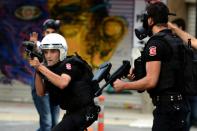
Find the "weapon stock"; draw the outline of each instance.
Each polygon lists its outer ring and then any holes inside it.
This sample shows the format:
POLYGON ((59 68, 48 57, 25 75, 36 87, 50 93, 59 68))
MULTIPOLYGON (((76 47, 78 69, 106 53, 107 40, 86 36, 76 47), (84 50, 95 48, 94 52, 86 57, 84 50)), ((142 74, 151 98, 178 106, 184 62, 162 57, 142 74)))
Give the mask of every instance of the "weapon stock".
POLYGON ((112 85, 115 80, 119 78, 120 78, 124 77, 122 76, 127 77, 128 73, 129 75, 129 71, 131 67, 131 66, 129 61, 124 60, 122 65, 111 75, 109 73, 107 69, 106 72, 108 73, 104 73, 101 78, 105 78, 106 83, 95 93, 95 97, 96 97, 102 94, 103 89, 109 84, 112 85))
POLYGON ((23 41, 22 45, 23 43, 23 45, 26 49, 25 50, 31 58, 37 57, 41 63, 43 60, 42 54, 37 51, 36 52, 35 45, 32 41, 23 41))

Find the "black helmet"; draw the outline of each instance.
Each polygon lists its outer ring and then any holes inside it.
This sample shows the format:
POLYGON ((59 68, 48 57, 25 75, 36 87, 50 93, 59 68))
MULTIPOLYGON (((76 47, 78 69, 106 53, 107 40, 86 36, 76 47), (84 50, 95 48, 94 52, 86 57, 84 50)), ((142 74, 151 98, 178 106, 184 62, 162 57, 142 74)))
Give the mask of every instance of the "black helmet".
POLYGON ((46 30, 47 28, 51 28, 57 31, 59 28, 60 24, 60 20, 48 19, 44 21, 43 26, 43 30, 46 30))

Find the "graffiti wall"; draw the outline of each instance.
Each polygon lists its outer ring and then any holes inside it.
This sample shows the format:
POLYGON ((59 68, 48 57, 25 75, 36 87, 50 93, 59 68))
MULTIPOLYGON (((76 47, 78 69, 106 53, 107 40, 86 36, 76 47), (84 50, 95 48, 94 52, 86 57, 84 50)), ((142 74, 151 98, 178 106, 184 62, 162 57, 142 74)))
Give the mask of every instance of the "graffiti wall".
POLYGON ((24 53, 24 49, 22 46, 22 41, 24 40, 28 40, 29 38, 29 34, 33 31, 35 31, 41 33, 41 27, 43 20, 47 18, 49 14, 47 9, 46 0, 17 0, 17 2, 13 2, 13 0, 1 0, 0 3, 0 58, 0 69, 3 75, 0 79, 1 84, 2 83, 11 83, 13 79, 18 80, 29 85, 32 80, 33 72, 32 68, 28 65, 27 61, 23 58, 24 53))
MULTIPOLYGON (((88 61, 93 67, 97 67, 102 63, 109 60, 112 56, 120 41, 124 40, 124 36, 128 33, 129 21, 126 16, 116 15, 117 14, 110 15, 110 10, 113 6, 112 2, 113 3, 117 4, 118 0, 17 0, 17 2, 13 2, 13 0, 0 0, 0 5, 0 69, 3 75, 0 76, 0 83, 7 83, 11 84, 13 80, 18 80, 26 84, 31 84, 33 77, 33 70, 28 64, 25 58, 24 47, 22 46, 22 42, 29 39, 29 34, 34 31, 39 32, 39 38, 41 41, 42 31, 42 22, 48 18, 58 19, 61 21, 60 32, 66 39, 68 44, 68 50, 69 56, 75 52, 76 52, 88 61)), ((130 0, 122 0, 126 3, 134 3, 130 0)))
POLYGON ((49 1, 50 5, 49 6, 49 10, 52 18, 59 19, 62 21, 60 31, 66 38, 68 45, 69 49, 68 50, 69 54, 74 54, 72 53, 77 52, 81 55, 94 67, 96 67, 105 61, 109 60, 117 46, 119 42, 124 36, 126 34, 128 25, 127 21, 124 17, 118 16, 109 16, 109 10, 112 5, 108 1, 100 0, 59 0, 55 1, 51 0, 53 3, 49 1))

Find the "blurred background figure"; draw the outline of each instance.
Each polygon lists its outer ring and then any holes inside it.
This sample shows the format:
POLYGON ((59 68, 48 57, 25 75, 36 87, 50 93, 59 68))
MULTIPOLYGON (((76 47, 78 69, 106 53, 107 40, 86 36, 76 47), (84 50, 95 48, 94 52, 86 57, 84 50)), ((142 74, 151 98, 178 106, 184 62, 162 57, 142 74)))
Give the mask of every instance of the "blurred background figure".
MULTIPOLYGON (((35 106, 39 115, 39 122, 40 126, 38 130, 36 131, 51 131, 52 128, 56 125, 57 125, 59 119, 60 109, 58 105, 53 105, 49 98, 49 94, 48 93, 43 96, 38 96, 36 92, 35 86, 36 85, 32 84, 32 96, 34 103, 35 106)), ((48 19, 43 22, 43 37, 47 35, 48 34, 58 32, 60 24, 60 20, 48 19)), ((39 48, 37 48, 39 51, 40 41, 38 41, 38 33, 36 32, 32 32, 30 35, 30 41, 33 41, 36 45, 39 48)), ((34 83, 33 81, 32 83, 34 83)))
MULTIPOLYGON (((190 130, 191 126, 196 126, 197 128, 197 96, 189 96, 187 97, 191 108, 191 111, 188 118, 188 131, 190 130)), ((182 30, 185 31, 186 28, 184 19, 180 18, 177 18, 173 20, 172 23, 173 24, 182 30)))
POLYGON ((185 31, 185 27, 186 29, 185 24, 185 23, 184 19, 180 18, 177 18, 175 19, 171 22, 179 28, 185 31))

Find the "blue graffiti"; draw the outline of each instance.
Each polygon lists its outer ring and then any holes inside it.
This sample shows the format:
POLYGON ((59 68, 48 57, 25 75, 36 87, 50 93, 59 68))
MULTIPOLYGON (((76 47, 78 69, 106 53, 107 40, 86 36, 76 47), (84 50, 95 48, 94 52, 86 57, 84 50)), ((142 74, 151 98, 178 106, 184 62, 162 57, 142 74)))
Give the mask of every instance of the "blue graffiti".
POLYGON ((46 7, 47 7, 47 0, 17 0, 17 2, 13 2, 13 0, 1 0, 0 3, 0 20, 1 18, 0 25, 0 69, 3 76, 0 76, 0 83, 8 84, 12 84, 12 80, 18 80, 26 84, 31 84, 33 77, 34 72, 33 68, 29 66, 28 62, 24 58, 24 47, 22 47, 22 42, 29 39, 29 34, 34 31, 38 32, 40 35, 42 32, 41 27, 44 20, 49 17, 49 14, 46 7))

